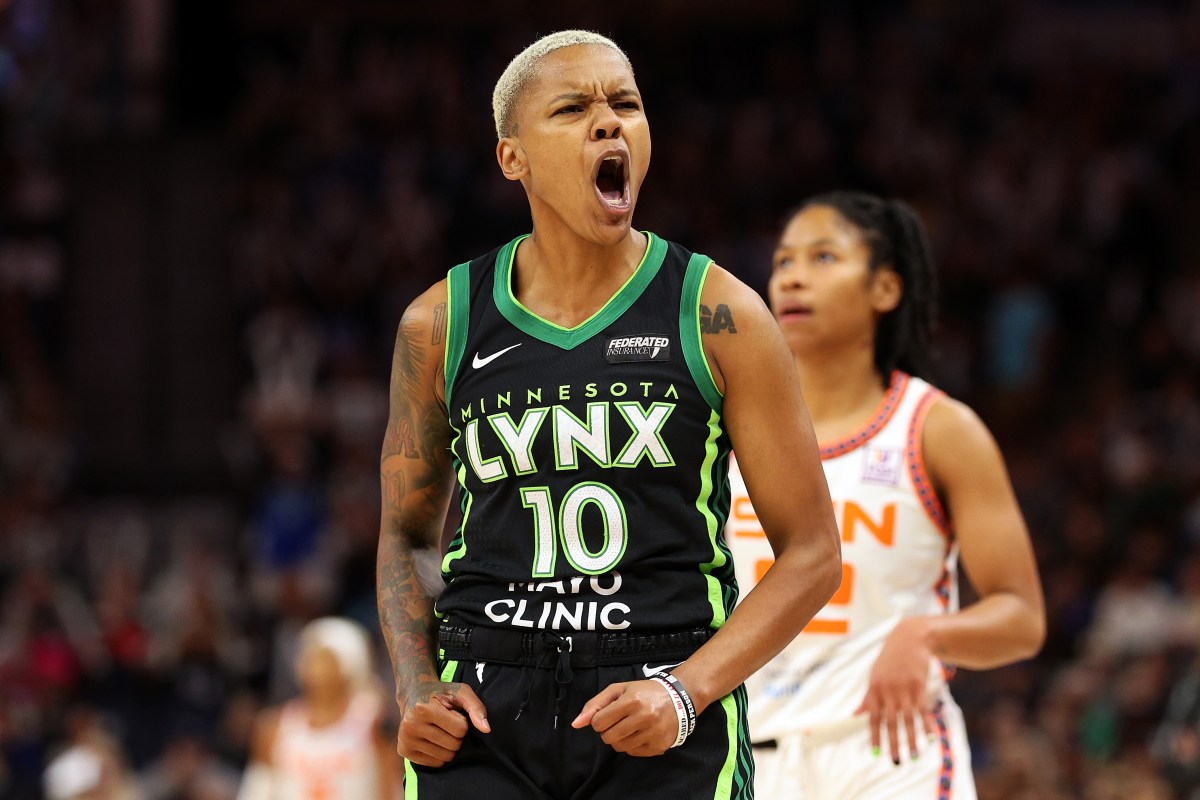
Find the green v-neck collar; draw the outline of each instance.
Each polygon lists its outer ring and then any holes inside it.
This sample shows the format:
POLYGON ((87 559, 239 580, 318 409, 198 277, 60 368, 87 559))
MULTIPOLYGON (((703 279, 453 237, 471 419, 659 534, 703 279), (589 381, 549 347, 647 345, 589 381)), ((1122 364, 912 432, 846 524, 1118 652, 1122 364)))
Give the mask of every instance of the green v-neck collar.
POLYGON ((497 256, 494 274, 493 300, 502 315, 517 328, 532 337, 565 350, 569 350, 598 333, 622 315, 634 303, 657 274, 665 258, 667 243, 650 232, 644 232, 648 240, 646 251, 636 270, 625 283, 605 304, 586 320, 571 328, 565 328, 540 317, 521 304, 512 292, 512 268, 517 247, 529 234, 521 235, 503 247, 497 256))

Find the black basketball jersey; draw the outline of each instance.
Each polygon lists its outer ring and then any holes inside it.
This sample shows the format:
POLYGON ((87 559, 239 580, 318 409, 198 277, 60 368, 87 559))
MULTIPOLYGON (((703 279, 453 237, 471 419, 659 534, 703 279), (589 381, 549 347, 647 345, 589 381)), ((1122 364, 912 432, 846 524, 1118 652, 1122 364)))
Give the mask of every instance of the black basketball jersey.
POLYGON ((455 437, 451 448, 461 492, 463 520, 441 565, 446 586, 436 604, 438 615, 471 624, 521 629, 666 631, 721 626, 738 598, 731 558, 722 536, 730 502, 727 474, 729 442, 720 417, 721 401, 702 349, 699 321, 700 291, 711 260, 647 233, 648 249, 634 274, 601 310, 570 330, 541 319, 520 304, 510 288, 514 255, 521 238, 449 271, 445 395, 455 437))

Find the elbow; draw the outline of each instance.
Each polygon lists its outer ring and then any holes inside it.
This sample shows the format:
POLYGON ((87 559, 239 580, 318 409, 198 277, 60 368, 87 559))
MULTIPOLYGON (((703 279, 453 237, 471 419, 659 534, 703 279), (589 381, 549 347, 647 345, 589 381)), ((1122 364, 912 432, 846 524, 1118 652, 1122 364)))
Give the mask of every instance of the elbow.
POLYGON ((1046 636, 1046 623, 1044 611, 1039 607, 1028 610, 1008 628, 1006 653, 1001 662, 994 665, 998 667, 1003 665, 1031 659, 1037 656, 1043 647, 1046 636))
POLYGON ((830 516, 829 531, 816 536, 802 536, 798 533, 793 537, 783 537, 784 542, 797 541, 796 545, 777 548, 775 563, 771 570, 781 570, 793 578, 795 590, 820 601, 823 607, 838 590, 842 582, 843 572, 840 535, 830 516))
POLYGON ((1018 608, 1020 609, 1012 627, 1012 638, 1014 649, 1014 660, 1025 660, 1033 658, 1038 655, 1044 645, 1047 633, 1047 626, 1045 610, 1040 598, 1023 597, 1018 608))
POLYGON ((814 577, 820 587, 820 591, 826 604, 835 595, 841 586, 844 573, 841 555, 840 540, 835 539, 835 545, 828 556, 823 559, 814 577))
POLYGON ((1044 645, 1046 637, 1046 620, 1044 610, 1039 607, 1030 614, 1021 642, 1022 651, 1020 656, 1021 660, 1033 658, 1038 655, 1044 645))

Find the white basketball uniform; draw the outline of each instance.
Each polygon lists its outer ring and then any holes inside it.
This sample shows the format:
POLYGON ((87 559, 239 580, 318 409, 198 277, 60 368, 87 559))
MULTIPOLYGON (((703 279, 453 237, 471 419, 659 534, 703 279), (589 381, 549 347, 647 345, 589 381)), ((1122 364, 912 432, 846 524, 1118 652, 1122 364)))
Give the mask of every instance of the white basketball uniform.
POLYGON ((353 699, 341 719, 330 726, 312 727, 302 701, 290 701, 281 712, 273 754, 274 776, 272 800, 376 800, 380 791, 380 765, 376 749, 375 728, 380 706, 378 698, 364 692, 353 699))
MULTIPOLYGON (((891 762, 886 731, 882 732, 882 755, 872 755, 866 714, 854 715, 866 693, 870 673, 887 637, 902 617, 944 614, 957 609, 957 551, 944 509, 933 490, 922 461, 922 434, 925 415, 943 393, 922 380, 897 371, 885 396, 865 429, 841 441, 821 446, 820 452, 842 541, 843 577, 837 593, 786 649, 748 680, 750 725, 757 771, 756 796, 773 800, 952 800, 973 800, 975 793, 963 717, 946 687, 949 671, 935 658, 930 663, 928 691, 936 712, 937 736, 926 742, 918 721, 919 755, 912 761, 902 724, 899 767, 891 762)), ((738 584, 744 596, 772 563, 772 552, 753 509, 735 460, 730 476, 732 497, 726 538, 733 553, 738 584)))

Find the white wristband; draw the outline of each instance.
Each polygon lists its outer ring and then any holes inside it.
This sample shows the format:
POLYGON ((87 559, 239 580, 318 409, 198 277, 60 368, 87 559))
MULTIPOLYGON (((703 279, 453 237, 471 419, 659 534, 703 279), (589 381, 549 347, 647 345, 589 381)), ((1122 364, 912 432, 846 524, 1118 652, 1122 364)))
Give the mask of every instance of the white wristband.
POLYGON ((682 684, 674 675, 669 672, 664 670, 656 673, 653 677, 657 677, 666 681, 680 698, 684 704, 688 722, 688 736, 694 731, 697 720, 694 704, 689 694, 682 684))
POLYGON ((676 712, 678 724, 678 731, 677 738, 671 747, 677 747, 683 744, 690 732, 689 720, 686 707, 683 700, 673 686, 665 679, 655 676, 650 679, 661 685, 669 694, 676 712))

